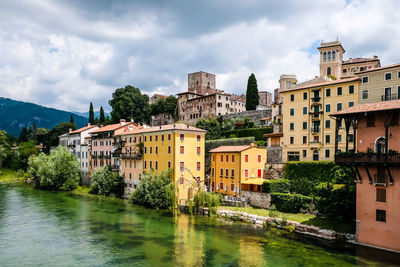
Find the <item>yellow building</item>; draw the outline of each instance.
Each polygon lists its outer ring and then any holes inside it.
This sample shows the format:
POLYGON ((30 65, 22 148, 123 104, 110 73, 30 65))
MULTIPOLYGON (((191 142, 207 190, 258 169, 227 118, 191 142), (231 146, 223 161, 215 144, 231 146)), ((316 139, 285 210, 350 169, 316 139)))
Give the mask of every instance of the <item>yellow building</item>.
POLYGON ((266 152, 265 148, 259 148, 252 144, 251 145, 237 146, 223 146, 210 150, 211 156, 211 185, 212 191, 231 196, 240 196, 242 183, 252 178, 262 178, 266 159, 266 152))
MULTIPOLYGON (((358 104, 358 96, 360 80, 357 76, 351 78, 327 81, 291 88, 281 92, 283 100, 282 106, 283 120, 283 151, 282 162, 293 161, 330 160, 334 160, 335 136, 335 121, 328 115, 332 112, 335 112, 358 104)), ((338 148, 344 150, 346 137, 344 125, 343 124, 338 131, 338 148)), ((348 138, 353 139, 353 135, 351 132, 348 138)))
POLYGON ((199 185, 204 188, 204 162, 205 156, 204 152, 205 144, 205 130, 182 124, 171 124, 162 126, 139 129, 137 135, 141 136, 143 141, 143 172, 159 173, 169 169, 173 170, 173 178, 178 189, 178 205, 185 205, 188 199, 193 197, 199 185))

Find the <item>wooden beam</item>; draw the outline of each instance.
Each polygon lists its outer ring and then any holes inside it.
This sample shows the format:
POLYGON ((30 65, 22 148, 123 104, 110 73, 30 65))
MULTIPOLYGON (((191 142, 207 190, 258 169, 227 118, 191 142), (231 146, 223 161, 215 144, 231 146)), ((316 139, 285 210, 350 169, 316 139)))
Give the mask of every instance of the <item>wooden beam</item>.
POLYGON ((365 167, 369 180, 371 184, 372 182, 372 178, 368 169, 368 166, 366 165, 363 166, 365 167))
MULTIPOLYGON (((361 184, 362 182, 362 178, 356 165, 355 168, 355 169, 360 181, 361 184)), ((372 180, 370 180, 369 182, 371 185, 372 181, 372 180)))
POLYGON ((388 165, 385 166, 389 176, 391 186, 392 184, 393 186, 393 179, 392 175, 390 171, 390 169, 388 165))

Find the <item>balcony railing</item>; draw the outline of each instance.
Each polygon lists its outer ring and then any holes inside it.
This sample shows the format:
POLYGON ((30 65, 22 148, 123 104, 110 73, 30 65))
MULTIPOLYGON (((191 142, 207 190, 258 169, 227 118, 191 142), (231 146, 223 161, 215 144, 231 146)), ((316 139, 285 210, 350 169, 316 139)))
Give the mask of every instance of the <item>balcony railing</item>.
POLYGON ((319 102, 321 99, 321 97, 317 96, 319 97, 313 97, 311 98, 313 102, 319 102))
POLYGON ((396 94, 392 94, 388 95, 382 95, 381 97, 381 101, 395 100, 400 99, 398 95, 396 94))
POLYGON ((335 157, 335 162, 338 164, 342 163, 343 164, 352 164, 357 163, 364 164, 362 163, 377 164, 400 164, 400 153, 386 153, 388 154, 382 153, 341 153, 339 152, 335 157))
POLYGON ((121 153, 120 156, 122 159, 140 159, 142 158, 142 154, 134 152, 124 152, 126 153, 121 153))
POLYGON ((320 133, 320 128, 318 127, 313 127, 315 128, 311 128, 311 132, 314 133, 320 133))

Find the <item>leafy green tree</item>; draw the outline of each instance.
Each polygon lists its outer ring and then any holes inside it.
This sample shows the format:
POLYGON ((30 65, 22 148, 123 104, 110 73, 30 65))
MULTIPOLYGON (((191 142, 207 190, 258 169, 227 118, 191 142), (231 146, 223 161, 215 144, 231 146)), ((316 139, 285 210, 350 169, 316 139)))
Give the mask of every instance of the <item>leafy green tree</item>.
POLYGON ((99 121, 100 123, 104 123, 105 121, 105 116, 103 107, 101 105, 100 110, 100 116, 99 121))
POLYGON ((221 136, 221 126, 217 119, 213 118, 206 119, 202 118, 200 118, 197 122, 195 126, 198 128, 202 129, 207 130, 207 132, 205 136, 206 140, 208 140, 219 139, 221 136))
POLYGON ((28 142, 30 138, 28 129, 25 127, 23 127, 18 138, 18 142, 28 142))
POLYGON ((175 118, 177 117, 178 107, 178 99, 175 97, 171 95, 165 99, 165 113, 167 113, 171 115, 171 116, 175 118))
POLYGON ((259 105, 259 98, 257 81, 255 76, 253 73, 249 76, 248 81, 246 95, 246 110, 256 110, 257 105, 259 105))
POLYGON ((161 99, 157 101, 157 102, 150 105, 151 113, 151 115, 155 115, 165 113, 165 101, 162 99, 161 99))
POLYGON ((108 102, 112 108, 111 116, 113 122, 117 123, 121 119, 132 119, 136 122, 149 122, 150 118, 150 107, 148 103, 149 99, 147 95, 141 93, 140 89, 139 89, 129 85, 124 88, 118 88, 112 95, 112 99, 108 102))
POLYGON ((89 115, 89 123, 93 125, 94 123, 94 111, 92 102, 90 102, 89 115))
POLYGON ((61 135, 69 132, 69 129, 76 130, 76 125, 69 122, 62 122, 64 123, 60 123, 57 125, 50 131, 48 135, 48 139, 44 142, 42 143, 45 145, 46 149, 47 153, 48 152, 51 146, 58 146, 59 144, 59 136, 61 135))
POLYGON ((103 167, 105 168, 97 169, 92 173, 91 188, 91 193, 102 195, 109 195, 113 194, 119 197, 123 195, 124 185, 123 178, 116 173, 112 172, 108 166, 103 167))
POLYGON ((33 140, 31 140, 27 142, 20 143, 18 149, 20 169, 26 170, 28 166, 28 160, 30 156, 39 154, 39 150, 35 147, 35 141, 33 140))
POLYGON ((49 134, 50 130, 46 128, 38 128, 36 132, 37 139, 36 139, 38 144, 44 144, 47 139, 49 138, 49 134))
POLYGON ((46 155, 42 153, 37 156, 33 156, 29 158, 28 166, 28 170, 32 175, 35 183, 35 187, 40 189, 60 191, 69 191, 75 189, 79 183, 79 163, 75 156, 69 152, 66 148, 60 146, 51 151, 50 155, 46 155))
POLYGON ((7 134, 5 131, 1 130, 0 131, 0 167, 2 167, 3 162, 9 157, 10 153, 10 149, 11 145, 7 136, 7 134))

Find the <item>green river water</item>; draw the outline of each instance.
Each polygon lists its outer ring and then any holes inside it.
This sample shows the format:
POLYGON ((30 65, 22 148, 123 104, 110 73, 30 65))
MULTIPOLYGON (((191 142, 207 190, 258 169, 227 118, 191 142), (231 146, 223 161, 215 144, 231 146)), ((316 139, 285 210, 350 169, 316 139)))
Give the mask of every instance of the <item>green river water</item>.
POLYGON ((249 224, 227 222, 214 217, 181 215, 173 218, 168 212, 148 209, 131 205, 124 201, 41 191, 26 187, 17 187, 0 185, 0 266, 355 266, 388 266, 400 262, 400 258, 396 255, 376 250, 339 244, 321 242, 283 231, 256 228, 249 224))

